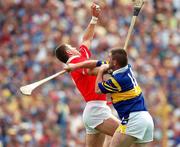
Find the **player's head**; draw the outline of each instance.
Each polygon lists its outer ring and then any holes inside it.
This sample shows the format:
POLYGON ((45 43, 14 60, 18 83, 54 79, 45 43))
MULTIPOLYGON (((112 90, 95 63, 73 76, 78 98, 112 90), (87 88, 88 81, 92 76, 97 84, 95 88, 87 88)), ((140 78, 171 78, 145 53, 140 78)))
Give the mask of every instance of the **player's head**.
POLYGON ((126 51, 123 49, 118 48, 116 49, 112 49, 110 52, 110 65, 113 70, 115 70, 119 68, 125 67, 128 63, 128 60, 126 51))
POLYGON ((55 49, 55 54, 56 56, 61 62, 66 63, 68 61, 69 57, 76 55, 80 55, 79 51, 75 48, 68 44, 62 44, 55 49))

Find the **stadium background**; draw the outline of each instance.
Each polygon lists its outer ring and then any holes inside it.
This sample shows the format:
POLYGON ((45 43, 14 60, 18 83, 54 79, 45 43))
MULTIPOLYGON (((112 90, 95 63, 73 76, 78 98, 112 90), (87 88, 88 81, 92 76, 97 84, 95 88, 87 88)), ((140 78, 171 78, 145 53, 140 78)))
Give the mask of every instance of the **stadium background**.
MULTIPOLYGON (((84 30, 91 18, 90 11, 90 1, 78 0, 70 0, 60 1, 56 4, 43 0, 0 0, 0 102, 0 146, 17 147, 33 147, 37 146, 48 147, 84 147, 84 137, 85 133, 81 118, 83 109, 85 105, 79 93, 75 88, 68 75, 61 76, 47 83, 35 90, 32 96, 22 96, 18 91, 20 86, 25 85, 44 78, 55 73, 63 68, 62 64, 58 62, 54 55, 54 49, 57 44, 64 42, 70 43, 74 46, 77 46, 84 30)), ((138 80, 143 90, 149 110, 153 117, 155 123, 154 142, 148 147, 180 147, 180 93, 178 92, 180 75, 179 68, 180 38, 180 0, 149 0, 146 4, 138 18, 130 44, 128 49, 130 61, 134 68, 138 80)), ((132 15, 132 8, 126 0, 106 0, 105 4, 101 1, 102 7, 102 11, 91 48, 94 55, 93 58, 104 59, 109 48, 116 46, 123 46, 125 38, 132 15)))

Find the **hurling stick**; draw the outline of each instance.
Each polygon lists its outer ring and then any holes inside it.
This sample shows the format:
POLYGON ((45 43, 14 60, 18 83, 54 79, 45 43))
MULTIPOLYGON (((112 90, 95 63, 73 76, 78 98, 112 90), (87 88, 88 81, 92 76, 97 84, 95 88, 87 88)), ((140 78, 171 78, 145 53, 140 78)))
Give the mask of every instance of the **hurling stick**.
POLYGON ((47 82, 52 79, 56 77, 65 73, 66 71, 67 70, 63 70, 53 75, 41 80, 31 84, 24 86, 20 87, 20 90, 22 94, 27 95, 31 95, 32 91, 36 88, 47 82))
POLYGON ((133 1, 134 5, 134 7, 133 18, 132 16, 130 27, 129 27, 127 36, 125 41, 124 50, 126 50, 128 45, 129 40, 133 29, 136 21, 136 19, 144 3, 144 0, 135 0, 133 1))

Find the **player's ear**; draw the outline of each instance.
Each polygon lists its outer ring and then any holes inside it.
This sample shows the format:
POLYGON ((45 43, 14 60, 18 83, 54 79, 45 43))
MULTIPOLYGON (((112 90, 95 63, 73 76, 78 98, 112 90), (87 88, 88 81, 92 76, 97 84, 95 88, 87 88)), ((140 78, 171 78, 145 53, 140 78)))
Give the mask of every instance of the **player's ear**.
POLYGON ((115 60, 112 61, 113 65, 113 66, 117 66, 117 61, 115 60))
POLYGON ((120 67, 117 60, 114 60, 113 62, 113 66, 116 68, 120 68, 120 67))

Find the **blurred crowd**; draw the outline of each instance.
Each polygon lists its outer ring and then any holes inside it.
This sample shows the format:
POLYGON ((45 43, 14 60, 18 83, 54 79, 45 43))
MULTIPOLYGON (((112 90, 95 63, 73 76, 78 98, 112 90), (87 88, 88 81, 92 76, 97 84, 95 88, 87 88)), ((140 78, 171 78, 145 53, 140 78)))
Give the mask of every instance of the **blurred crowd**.
MULTIPOLYGON (((90 6, 93 2, 84 0, 61 0, 57 1, 45 0, 0 0, 0 103, 0 147, 85 147, 85 130, 82 121, 82 114, 85 104, 85 102, 72 82, 68 74, 63 75, 43 85, 39 88, 35 90, 31 96, 23 96, 19 91, 20 86, 29 84, 44 78, 62 70, 63 66, 54 56, 54 50, 57 45, 61 43, 69 43, 78 48, 83 32, 91 19, 90 6)), ((154 138, 154 142, 149 145, 149 147, 180 147, 180 92, 177 91, 180 86, 180 70, 179 66, 180 44, 180 0, 148 0, 145 5, 138 18, 131 38, 129 44, 128 50, 129 58, 139 83, 143 90, 148 108, 153 117, 155 125, 154 138)), ((105 59, 110 48, 124 45, 125 40, 132 16, 132 4, 127 0, 99 0, 102 11, 91 48, 93 54, 92 58, 99 59, 105 59)))

